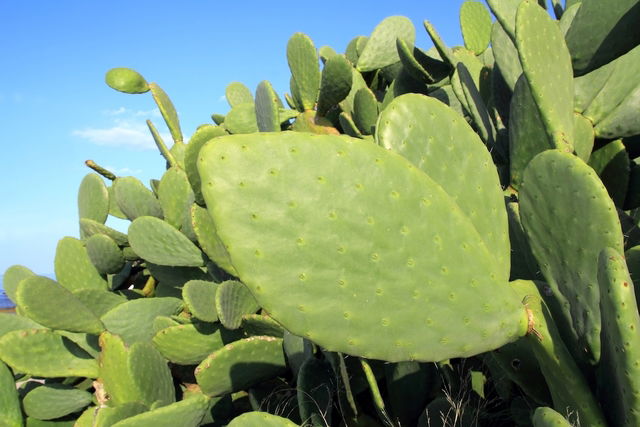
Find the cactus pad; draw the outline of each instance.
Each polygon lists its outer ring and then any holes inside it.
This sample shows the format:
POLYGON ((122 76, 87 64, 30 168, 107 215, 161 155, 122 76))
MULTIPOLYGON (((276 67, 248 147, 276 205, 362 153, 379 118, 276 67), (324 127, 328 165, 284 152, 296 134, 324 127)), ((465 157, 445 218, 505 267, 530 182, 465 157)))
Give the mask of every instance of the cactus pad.
POLYGON ((195 427, 199 426, 206 412, 210 406, 210 399, 201 394, 197 394, 183 400, 163 407, 155 408, 150 411, 141 413, 113 424, 113 427, 135 427, 144 426, 167 427, 181 426, 182 427, 195 427))
POLYGON ((220 322, 229 329, 238 329, 242 322, 242 315, 255 313, 260 307, 249 290, 243 283, 232 280, 221 283, 217 288, 215 301, 216 309, 220 322))
POLYGON ((376 136, 379 145, 397 152, 412 162, 416 167, 425 172, 453 199, 479 232, 486 246, 494 256, 500 277, 506 282, 508 278, 509 243, 507 222, 502 193, 497 173, 486 147, 461 116, 436 99, 416 94, 406 94, 394 99, 380 114, 376 136), (454 170, 449 167, 454 161, 458 165, 454 170))
POLYGON ((133 250, 142 258, 155 264, 170 266, 203 266, 205 262, 202 252, 188 238, 166 222, 154 217, 145 216, 135 219, 128 228, 129 241, 133 250))
POLYGON ((558 25, 551 18, 535 1, 525 0, 518 7, 516 18, 516 36, 515 40, 523 70, 530 87, 532 96, 537 106, 547 133, 555 148, 569 152, 573 152, 573 120, 573 71, 571 67, 571 59, 558 25))
POLYGON ((19 265, 12 265, 4 272, 2 285, 5 293, 9 299, 15 303, 16 299, 15 294, 19 284, 22 280, 28 277, 36 275, 29 268, 19 265))
POLYGON ((240 338, 239 334, 226 331, 218 324, 189 324, 185 325, 177 325, 162 329, 153 337, 153 343, 163 356, 173 363, 184 365, 193 365, 202 362, 207 356, 223 347, 227 343, 231 341, 228 337, 236 338, 240 338))
POLYGON ((112 186, 113 190, 113 195, 118 207, 128 219, 133 220, 140 216, 154 216, 162 219, 162 209, 154 194, 148 189, 137 179, 133 177, 122 177, 115 180, 112 186))
POLYGON ((87 239, 85 243, 87 253, 91 261, 100 274, 115 274, 122 270, 125 263, 124 255, 115 241, 108 236, 103 234, 95 234, 87 239))
POLYGON ((615 207, 605 188, 592 169, 576 156, 555 150, 548 150, 534 157, 525 170, 520 195, 520 209, 522 222, 535 256, 548 283, 553 291, 554 297, 565 308, 565 318, 555 320, 572 326, 584 342, 567 345, 586 347, 593 362, 598 361, 600 352, 600 297, 597 282, 597 257, 603 247, 611 247, 621 252, 623 245, 621 227, 615 207), (579 217, 575 215, 577 211, 581 213, 579 217))
POLYGON ((92 401, 93 395, 89 392, 60 384, 47 384, 37 387, 28 392, 23 399, 23 405, 25 413, 29 416, 42 420, 49 420, 62 417, 72 413, 77 412, 89 405, 92 401))
POLYGON ((205 322, 214 322, 218 320, 218 316, 215 305, 216 297, 216 291, 219 285, 216 283, 199 280, 191 280, 184 284, 182 291, 182 297, 190 312, 196 318, 205 322))
POLYGON ((248 338, 234 342, 213 353, 199 364, 195 371, 196 379, 203 393, 210 396, 217 396, 241 390, 278 375, 285 371, 285 360, 282 345, 282 339, 271 337, 257 337, 248 338))
POLYGON ((23 314, 42 325, 54 329, 59 329, 76 332, 84 332, 98 335, 104 330, 104 326, 95 314, 67 289, 61 286, 55 281, 42 276, 33 276, 21 281, 16 293, 17 302, 23 314))
POLYGON ((415 39, 415 29, 410 19, 403 16, 392 16, 386 18, 377 25, 368 39, 362 51, 359 55, 357 62, 357 69, 362 72, 371 71, 391 65, 400 61, 396 45, 396 40, 400 38, 404 40, 408 45, 413 46, 415 39))
POLYGON ((0 414, 2 414, 3 422, 8 426, 17 426, 21 427, 23 424, 22 412, 18 394, 13 374, 9 368, 5 364, 0 361, 0 414))
POLYGON ((254 101, 253 95, 247 86, 240 82, 233 82, 228 84, 225 90, 225 96, 229 104, 232 108, 237 105, 244 103, 253 103, 254 101))
POLYGON ((91 358, 87 353, 71 341, 52 331, 43 329, 32 329, 28 330, 18 330, 7 333, 0 338, 0 359, 9 365, 16 371, 37 376, 48 377, 63 377, 72 376, 96 378, 98 374, 98 365, 95 359, 91 358))
POLYGON ((487 9, 482 3, 475 1, 465 1, 462 5, 460 11, 460 25, 466 49, 473 51, 477 56, 486 50, 489 45, 492 26, 491 17, 487 9))
POLYGON ((298 105, 303 110, 310 110, 314 108, 320 88, 321 77, 317 52, 312 40, 306 35, 302 33, 295 33, 289 40, 287 46, 287 58, 292 77, 292 94, 298 105))
POLYGON ((149 86, 143 76, 134 70, 127 68, 113 68, 106 73, 105 80, 108 86, 118 91, 131 94, 139 94, 149 91, 149 86))
MULTIPOLYGON (((450 195, 432 179, 403 158, 373 144, 352 138, 291 133, 263 134, 248 136, 232 136, 219 138, 202 149, 198 167, 203 180, 205 200, 240 277, 264 309, 288 330, 335 351, 388 360, 442 360, 448 357, 469 355, 495 348, 525 333, 527 320, 519 299, 506 287, 508 264, 499 267, 474 225, 450 195), (406 324, 409 318, 420 318, 420 333, 406 324), (451 262, 458 259, 466 259, 464 268, 451 262)), ((489 215, 494 218, 505 210, 498 186, 499 205, 489 215)), ((505 215, 504 222, 505 240, 507 233, 505 215)))
POLYGON ((101 317, 103 323, 109 332, 120 335, 126 344, 129 345, 139 341, 148 341, 154 336, 153 325, 153 320, 158 316, 170 316, 178 313, 182 307, 182 302, 180 299, 168 297, 157 297, 150 299, 140 299, 132 300, 116 306, 101 317))
POLYGON ((96 221, 103 224, 107 218, 109 210, 109 194, 102 178, 98 175, 94 173, 90 173, 85 176, 82 181, 78 193, 78 208, 79 218, 88 218, 96 221))
POLYGON ((54 268, 57 281, 63 286, 72 291, 82 289, 89 289, 106 290, 107 286, 107 282, 94 266, 84 246, 82 241, 71 237, 65 237, 58 242, 54 263, 54 268))
POLYGON ((626 265, 624 257, 611 248, 606 248, 600 253, 598 268, 598 280, 601 296, 601 304, 603 328, 602 343, 602 358, 600 366, 600 390, 608 390, 603 395, 603 407, 608 413, 612 425, 629 426, 640 426, 640 340, 640 316, 633 284, 626 265))

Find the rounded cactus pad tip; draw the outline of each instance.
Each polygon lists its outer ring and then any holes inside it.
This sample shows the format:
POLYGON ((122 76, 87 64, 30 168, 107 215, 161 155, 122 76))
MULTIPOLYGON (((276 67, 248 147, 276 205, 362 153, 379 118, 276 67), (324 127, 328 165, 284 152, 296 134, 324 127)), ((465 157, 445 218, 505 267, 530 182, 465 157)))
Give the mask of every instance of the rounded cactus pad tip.
POLYGON ((112 88, 118 91, 131 94, 137 94, 144 93, 150 90, 147 82, 141 74, 134 70, 127 68, 113 68, 106 73, 105 82, 112 88))

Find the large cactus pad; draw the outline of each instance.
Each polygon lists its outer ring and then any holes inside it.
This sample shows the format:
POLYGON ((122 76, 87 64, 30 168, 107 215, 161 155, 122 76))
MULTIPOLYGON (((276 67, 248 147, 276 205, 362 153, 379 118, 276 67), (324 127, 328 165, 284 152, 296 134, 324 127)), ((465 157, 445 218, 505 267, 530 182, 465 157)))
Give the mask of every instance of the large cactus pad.
POLYGON ((202 179, 204 196, 219 233, 243 282, 247 285, 262 307, 288 330, 335 351, 393 361, 412 359, 430 361, 475 354, 498 347, 525 333, 527 320, 524 308, 496 269, 496 265, 479 233, 460 207, 437 183, 402 157, 373 144, 353 138, 292 133, 225 136, 208 143, 201 151, 198 166, 202 179))

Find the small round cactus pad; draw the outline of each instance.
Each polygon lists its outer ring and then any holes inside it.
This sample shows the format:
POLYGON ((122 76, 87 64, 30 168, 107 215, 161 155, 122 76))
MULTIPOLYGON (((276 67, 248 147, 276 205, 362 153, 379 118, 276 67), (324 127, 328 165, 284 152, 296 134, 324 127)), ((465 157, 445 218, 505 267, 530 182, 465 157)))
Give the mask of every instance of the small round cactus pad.
POLYGON ((519 298, 508 286, 473 222, 450 195, 435 181, 403 157, 369 142, 348 137, 285 132, 224 136, 207 143, 200 152, 198 167, 203 183, 203 194, 219 235, 227 247, 235 269, 263 308, 287 329, 333 351, 389 361, 409 360, 436 361, 454 357, 464 357, 494 349, 525 334, 527 329, 526 311, 519 298))

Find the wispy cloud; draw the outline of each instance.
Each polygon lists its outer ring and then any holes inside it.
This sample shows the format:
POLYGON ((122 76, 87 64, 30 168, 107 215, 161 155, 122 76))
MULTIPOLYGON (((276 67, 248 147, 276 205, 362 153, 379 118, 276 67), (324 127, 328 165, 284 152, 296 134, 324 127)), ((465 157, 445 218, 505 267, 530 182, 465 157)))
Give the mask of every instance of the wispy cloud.
POLYGON ((114 167, 110 166, 106 166, 106 169, 112 172, 118 176, 139 175, 143 172, 141 169, 132 169, 127 167, 119 168, 114 167))
MULTIPOLYGON (((148 117, 161 116, 157 109, 146 111, 135 111, 121 107, 114 110, 109 110, 103 111, 103 115, 107 117, 110 124, 105 127, 89 127, 73 130, 72 135, 86 140, 93 144, 105 146, 131 148, 137 150, 151 150, 156 148, 155 143, 147 127, 143 117, 148 117)), ((170 134, 161 132, 161 136, 166 143, 170 145, 171 139, 170 134)))

